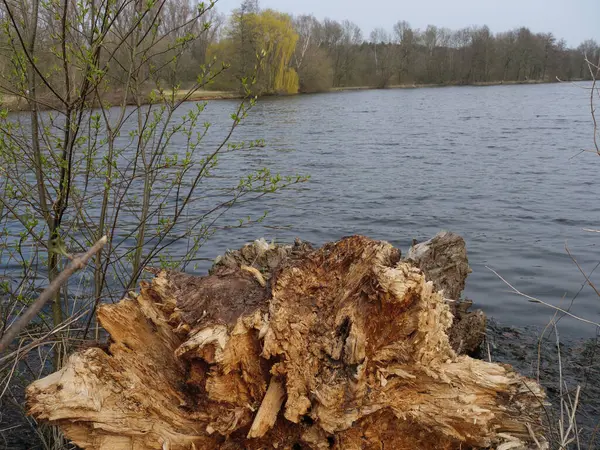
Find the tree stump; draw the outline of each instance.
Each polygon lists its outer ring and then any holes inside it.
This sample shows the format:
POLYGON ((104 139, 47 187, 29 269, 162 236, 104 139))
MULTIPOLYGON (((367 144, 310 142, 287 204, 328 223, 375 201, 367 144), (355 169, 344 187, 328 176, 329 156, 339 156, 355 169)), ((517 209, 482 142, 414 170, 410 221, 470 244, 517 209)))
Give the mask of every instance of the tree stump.
POLYGON ((481 310, 469 311, 473 301, 467 300, 461 300, 461 294, 465 287, 466 278, 471 271, 468 262, 466 246, 463 238, 453 233, 444 231, 439 233, 433 238, 425 242, 413 245, 408 253, 407 259, 412 262, 422 270, 427 280, 432 281, 435 289, 443 292, 444 297, 448 303, 454 319, 448 333, 451 346, 459 354, 473 354, 479 349, 484 338, 486 330, 486 316, 481 310))
POLYGON ((300 244, 275 252, 279 262, 255 267, 245 259, 216 265, 210 276, 200 277, 159 270, 152 282, 143 282, 140 294, 100 308, 97 317, 112 339, 108 351, 92 348, 72 355, 62 370, 33 383, 28 389, 28 410, 37 419, 57 424, 74 443, 85 449, 332 449, 466 449, 503 445, 507 448, 527 448, 533 433, 542 442, 540 416, 544 395, 538 385, 507 367, 457 355, 450 345, 447 333, 453 317, 445 300, 414 262, 401 260, 399 251, 387 243, 355 235, 315 250, 300 244))

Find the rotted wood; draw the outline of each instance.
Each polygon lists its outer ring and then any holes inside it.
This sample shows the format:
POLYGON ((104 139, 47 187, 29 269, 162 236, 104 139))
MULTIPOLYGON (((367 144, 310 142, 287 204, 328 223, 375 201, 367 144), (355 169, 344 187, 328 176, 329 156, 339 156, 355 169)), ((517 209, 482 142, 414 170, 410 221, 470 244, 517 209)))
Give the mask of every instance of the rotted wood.
POLYGON ((401 260, 400 251, 387 243, 355 235, 315 250, 302 242, 280 248, 261 241, 223 256, 206 278, 167 271, 156 271, 154 280, 142 283, 140 294, 100 308, 97 317, 112 339, 108 351, 92 348, 72 355, 62 370, 35 382, 28 389, 28 410, 37 419, 58 425, 69 439, 84 449, 330 449, 457 449, 490 447, 529 448, 533 432, 542 443, 540 416, 544 394, 534 381, 524 378, 505 365, 492 364, 455 353, 447 334, 454 318, 440 288, 419 267, 418 260, 401 260))
POLYGON ((441 291, 449 306, 453 317, 453 322, 448 332, 450 343, 454 350, 460 354, 472 354, 478 351, 485 336, 486 324, 486 317, 482 310, 470 311, 473 301, 460 298, 465 287, 466 279, 471 270, 469 266, 465 242, 462 237, 454 233, 444 231, 439 233, 433 238, 425 242, 412 245, 406 258, 420 268, 428 281, 432 281, 435 289, 441 291))

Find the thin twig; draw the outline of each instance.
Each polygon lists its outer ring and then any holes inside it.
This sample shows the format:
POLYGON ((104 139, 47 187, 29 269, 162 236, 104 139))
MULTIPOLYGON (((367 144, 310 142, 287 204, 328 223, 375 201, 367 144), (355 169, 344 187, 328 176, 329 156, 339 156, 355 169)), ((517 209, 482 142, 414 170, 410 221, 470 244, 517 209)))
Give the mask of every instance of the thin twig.
POLYGON ((15 358, 10 371, 6 378, 6 380, 4 388, 0 394, 0 399, 2 399, 3 398, 6 391, 10 385, 11 380, 16 369, 18 361, 18 358, 15 358))
MULTIPOLYGON (((574 436, 570 439, 566 442, 569 443, 576 439, 578 441, 579 439, 575 417, 576 412, 579 404, 579 400, 581 387, 578 385, 576 389, 575 399, 571 406, 571 413, 569 417, 569 427, 565 435, 568 438, 570 434, 574 431, 574 436)), ((570 394, 568 397, 570 402, 570 394)), ((576 447, 579 448, 579 445, 576 447)))
POLYGON ((567 253, 579 270, 584 277, 588 285, 593 289, 596 294, 600 297, 600 292, 595 286, 589 278, 588 276, 583 270, 571 253, 567 245, 565 243, 565 249, 567 253))
POLYGON ((28 352, 32 349, 46 342, 49 337, 61 331, 65 328, 76 322, 89 312, 89 308, 84 310, 77 315, 72 316, 67 320, 41 337, 34 340, 25 346, 21 347, 5 356, 0 357, 0 365, 6 361, 14 357, 17 359, 28 352))
POLYGON ((526 422, 526 426, 528 431, 531 438, 535 443, 538 449, 542 449, 543 448, 536 437, 534 432, 530 424, 526 422))
POLYGON ((9 327, 0 341, 0 353, 6 350, 19 333, 38 313, 42 309, 46 302, 50 300, 73 273, 84 268, 91 257, 103 248, 107 241, 107 237, 103 236, 98 242, 83 255, 74 259, 41 294, 37 300, 9 327))
POLYGON ((600 324, 583 318, 573 314, 561 308, 555 306, 536 298, 523 293, 517 289, 513 286, 506 280, 494 270, 487 266, 484 266, 492 272, 512 290, 517 294, 526 298, 531 302, 543 304, 543 305, 560 312, 564 314, 582 322, 590 324, 600 328, 600 324))

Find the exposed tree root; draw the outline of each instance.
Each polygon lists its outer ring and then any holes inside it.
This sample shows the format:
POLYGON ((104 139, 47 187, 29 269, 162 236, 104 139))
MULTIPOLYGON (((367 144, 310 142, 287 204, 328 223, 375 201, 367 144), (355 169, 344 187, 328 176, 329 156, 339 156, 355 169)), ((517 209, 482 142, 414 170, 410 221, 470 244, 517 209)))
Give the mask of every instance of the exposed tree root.
MULTIPOLYGON (((431 270, 413 253, 412 260, 401 260, 399 251, 387 243, 356 236, 314 250, 303 244, 276 250, 268 245, 243 258, 227 254, 206 278, 159 270, 151 283, 143 283, 139 296, 99 308, 98 318, 112 338, 108 353, 95 347, 72 355, 62 370, 32 384, 28 390, 29 410, 34 417, 57 424, 78 445, 87 449, 262 449, 266 448, 357 449, 447 449, 484 448, 514 441, 514 448, 526 448, 531 439, 527 426, 539 434, 542 393, 538 385, 514 372, 511 368, 457 355, 446 334, 454 319, 438 283, 428 282, 420 268, 431 270)), ((462 282, 468 272, 461 265, 462 282)))

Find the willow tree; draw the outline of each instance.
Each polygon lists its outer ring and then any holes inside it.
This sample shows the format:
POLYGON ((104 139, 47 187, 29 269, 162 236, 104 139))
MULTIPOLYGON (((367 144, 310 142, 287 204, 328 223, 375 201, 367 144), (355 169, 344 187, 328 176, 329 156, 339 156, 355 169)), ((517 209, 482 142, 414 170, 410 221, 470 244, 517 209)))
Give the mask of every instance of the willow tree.
POLYGON ((291 61, 295 51, 298 37, 293 25, 292 19, 289 15, 272 10, 260 11, 242 6, 232 14, 224 39, 212 48, 212 54, 232 66, 229 79, 220 87, 228 87, 240 81, 248 70, 249 60, 257 68, 257 79, 252 90, 258 94, 271 94, 278 93, 293 94, 298 92, 299 81, 297 73, 291 66, 291 61))
POLYGON ((295 50, 298 36, 294 29, 292 21, 289 15, 270 10, 266 10, 259 14, 252 17, 256 24, 255 28, 257 32, 256 41, 261 46, 264 53, 264 62, 261 67, 260 73, 264 76, 267 86, 275 92, 296 93, 298 89, 298 75, 289 65, 295 50))

